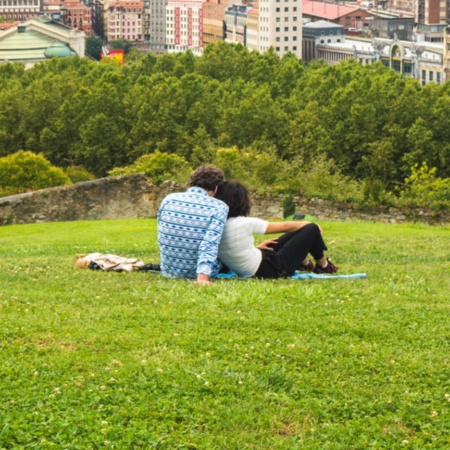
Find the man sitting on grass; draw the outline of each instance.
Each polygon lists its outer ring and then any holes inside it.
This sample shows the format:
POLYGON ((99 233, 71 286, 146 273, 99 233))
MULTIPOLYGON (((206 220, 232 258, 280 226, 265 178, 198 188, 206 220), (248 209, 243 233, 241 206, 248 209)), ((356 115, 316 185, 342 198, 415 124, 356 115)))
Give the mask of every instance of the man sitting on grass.
POLYGON ((213 198, 217 191, 224 181, 224 173, 219 169, 208 165, 197 168, 192 174, 189 183, 190 187, 186 192, 169 194, 162 202, 157 215, 158 223, 157 227, 158 243, 160 251, 160 262, 162 275, 167 277, 195 279, 198 284, 207 285, 211 284, 210 279, 218 273, 221 265, 217 259, 218 249, 228 212, 228 206, 220 200, 213 198))

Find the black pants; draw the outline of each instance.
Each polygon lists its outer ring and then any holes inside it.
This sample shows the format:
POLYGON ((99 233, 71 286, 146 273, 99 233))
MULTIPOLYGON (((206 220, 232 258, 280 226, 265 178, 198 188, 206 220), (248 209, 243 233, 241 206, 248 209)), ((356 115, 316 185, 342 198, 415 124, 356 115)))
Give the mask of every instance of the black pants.
POLYGON ((284 278, 292 276, 295 271, 299 269, 302 262, 310 253, 316 261, 322 258, 327 248, 323 240, 319 227, 316 224, 312 223, 295 232, 287 233, 278 238, 278 243, 272 246, 273 251, 267 250, 262 250, 262 261, 255 275, 258 278, 284 278))

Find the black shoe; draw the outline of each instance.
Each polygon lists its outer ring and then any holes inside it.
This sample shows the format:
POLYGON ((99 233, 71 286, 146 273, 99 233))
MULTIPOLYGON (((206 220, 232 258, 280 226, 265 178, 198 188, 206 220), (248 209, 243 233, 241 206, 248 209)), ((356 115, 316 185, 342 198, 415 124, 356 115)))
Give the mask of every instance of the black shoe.
POLYGON ((154 264, 150 263, 140 267, 139 271, 154 272, 160 272, 161 270, 160 265, 158 264, 154 264))

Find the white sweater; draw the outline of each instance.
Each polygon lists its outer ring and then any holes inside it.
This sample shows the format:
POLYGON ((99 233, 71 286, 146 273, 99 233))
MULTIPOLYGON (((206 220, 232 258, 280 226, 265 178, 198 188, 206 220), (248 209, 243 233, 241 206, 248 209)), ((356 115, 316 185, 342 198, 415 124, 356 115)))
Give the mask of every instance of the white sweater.
POLYGON ((223 263, 239 276, 245 278, 252 277, 256 272, 262 260, 262 252, 254 246, 254 241, 253 234, 265 234, 268 225, 267 221, 261 219, 248 217, 235 217, 227 220, 224 229, 219 247, 218 256, 223 263))

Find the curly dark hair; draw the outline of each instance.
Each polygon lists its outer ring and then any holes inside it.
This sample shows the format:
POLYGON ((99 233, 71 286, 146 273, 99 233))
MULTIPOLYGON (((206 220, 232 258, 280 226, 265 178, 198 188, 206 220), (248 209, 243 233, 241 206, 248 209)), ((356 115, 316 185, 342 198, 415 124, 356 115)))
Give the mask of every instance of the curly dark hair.
POLYGON ((251 208, 251 200, 247 188, 239 182, 235 181, 225 181, 219 188, 215 197, 221 200, 229 206, 228 218, 243 216, 249 216, 251 208))
POLYGON ((225 180, 225 176, 222 170, 213 166, 209 165, 204 165, 199 167, 191 174, 189 182, 189 187, 199 187, 204 189, 208 191, 214 191, 217 186, 221 186, 225 180))

